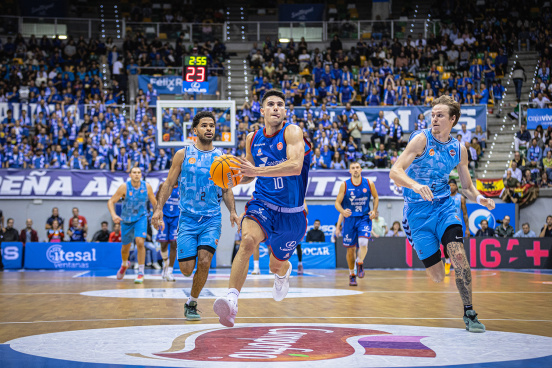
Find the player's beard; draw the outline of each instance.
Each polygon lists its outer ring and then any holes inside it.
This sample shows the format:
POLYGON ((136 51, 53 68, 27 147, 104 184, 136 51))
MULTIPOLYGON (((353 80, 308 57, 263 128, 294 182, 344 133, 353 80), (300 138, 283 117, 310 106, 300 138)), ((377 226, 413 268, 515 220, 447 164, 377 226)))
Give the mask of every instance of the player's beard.
POLYGON ((213 142, 214 138, 214 133, 212 138, 206 138, 204 134, 203 136, 198 135, 198 139, 201 144, 204 145, 209 145, 213 142))

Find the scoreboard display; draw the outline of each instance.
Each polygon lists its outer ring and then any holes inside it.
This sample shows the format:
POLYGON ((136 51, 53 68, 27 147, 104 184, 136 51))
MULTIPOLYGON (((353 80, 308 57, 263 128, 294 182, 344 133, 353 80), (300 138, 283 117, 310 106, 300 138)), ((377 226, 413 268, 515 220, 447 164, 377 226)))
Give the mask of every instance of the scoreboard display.
POLYGON ((207 68, 208 61, 206 56, 184 56, 183 75, 183 80, 186 82, 206 82, 208 77, 207 68))

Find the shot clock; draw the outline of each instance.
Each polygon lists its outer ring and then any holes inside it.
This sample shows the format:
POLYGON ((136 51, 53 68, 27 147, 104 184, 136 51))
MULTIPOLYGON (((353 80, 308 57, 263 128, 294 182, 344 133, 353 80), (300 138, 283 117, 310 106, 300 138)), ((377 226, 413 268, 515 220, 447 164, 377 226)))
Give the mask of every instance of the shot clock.
POLYGON ((206 82, 208 74, 207 71, 207 61, 208 61, 206 56, 184 56, 183 77, 183 82, 206 82))

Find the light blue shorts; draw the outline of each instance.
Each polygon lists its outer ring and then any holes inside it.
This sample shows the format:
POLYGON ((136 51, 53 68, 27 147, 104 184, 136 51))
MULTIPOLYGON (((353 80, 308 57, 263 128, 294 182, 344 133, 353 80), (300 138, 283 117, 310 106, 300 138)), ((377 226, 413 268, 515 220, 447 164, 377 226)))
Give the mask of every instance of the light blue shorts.
POLYGON ((134 222, 121 222, 122 245, 125 245, 133 242, 135 238, 140 237, 145 239, 147 235, 147 217, 143 216, 138 220, 134 222))
POLYGON ((203 247, 211 248, 216 250, 221 233, 221 215, 211 216, 200 216, 182 213, 179 220, 177 242, 177 257, 179 261, 184 261, 192 259, 196 257, 200 248, 203 247))

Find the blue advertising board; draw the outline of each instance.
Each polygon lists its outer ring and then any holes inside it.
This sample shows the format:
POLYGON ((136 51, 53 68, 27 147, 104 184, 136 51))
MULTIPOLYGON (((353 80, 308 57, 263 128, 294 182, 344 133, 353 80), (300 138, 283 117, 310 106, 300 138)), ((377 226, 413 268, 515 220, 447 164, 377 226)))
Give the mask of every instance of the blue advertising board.
POLYGON ((326 241, 330 243, 332 235, 335 231, 335 225, 337 222, 339 216, 339 212, 335 209, 334 205, 310 205, 309 206, 307 202, 308 208, 308 213, 307 220, 308 218, 307 232, 311 230, 313 227, 315 220, 320 220, 321 224, 320 229, 324 232, 326 241))
MULTIPOLYGON (((352 108, 363 125, 363 133, 373 133, 373 124, 378 117, 380 111, 384 111, 384 117, 387 121, 391 125, 395 118, 399 118, 400 124, 404 132, 411 132, 415 130, 415 124, 420 113, 424 115, 429 127, 431 112, 431 108, 424 106, 387 106, 363 107, 353 106, 352 108)), ((452 135, 456 138, 456 134, 461 129, 461 124, 466 124, 467 130, 474 131, 476 126, 481 126, 484 132, 486 131, 487 117, 487 112, 486 105, 464 105, 461 109, 461 116, 458 123, 453 129, 452 135)), ((337 115, 341 115, 345 109, 344 107, 327 108, 333 121, 337 115)), ((295 107, 296 116, 303 118, 305 107, 295 107)), ((312 109, 316 114, 316 110, 321 108, 317 107, 312 109)))
POLYGON ((545 131, 552 123, 552 109, 527 109, 527 129, 534 130, 539 125, 541 125, 545 131))
POLYGON ((9 269, 17 269, 22 268, 23 258, 23 244, 20 242, 3 242, 1 245, 1 253, 2 259, 4 266, 4 268, 9 269))
POLYGON ((497 203, 495 208, 491 212, 486 208, 474 203, 467 203, 466 205, 468 213, 468 217, 470 233, 473 235, 480 229, 480 222, 485 218, 488 222, 488 227, 495 229, 501 224, 497 221, 502 221, 505 216, 510 216, 510 224, 515 230, 516 228, 515 204, 511 203, 497 203))
POLYGON ((279 22, 294 22, 317 21, 322 21, 324 12, 325 4, 283 4, 279 6, 278 14, 279 14, 279 22))
POLYGON ((117 269, 121 265, 120 243, 99 243, 64 242, 60 243, 27 243, 24 267, 28 269, 60 269, 77 270, 117 269))
MULTIPOLYGON (((309 243, 303 242, 301 245, 303 255, 302 262, 305 269, 331 269, 336 267, 336 262, 335 247, 333 243, 326 242, 322 243, 309 243)), ((269 269, 269 249, 265 243, 261 243, 259 247, 260 254, 259 263, 259 267, 262 269, 269 269)), ((289 259, 294 269, 297 270, 298 259, 297 256, 297 250, 295 250, 293 254, 289 259)), ((253 257, 250 257, 249 269, 253 271, 253 257)))
POLYGON ((142 75, 139 75, 139 88, 145 91, 147 88, 148 83, 151 83, 153 88, 157 91, 158 94, 170 94, 193 93, 199 93, 216 94, 218 83, 218 77, 212 76, 208 77, 208 81, 203 83, 195 82, 183 82, 182 76, 164 76, 158 77, 142 75))

